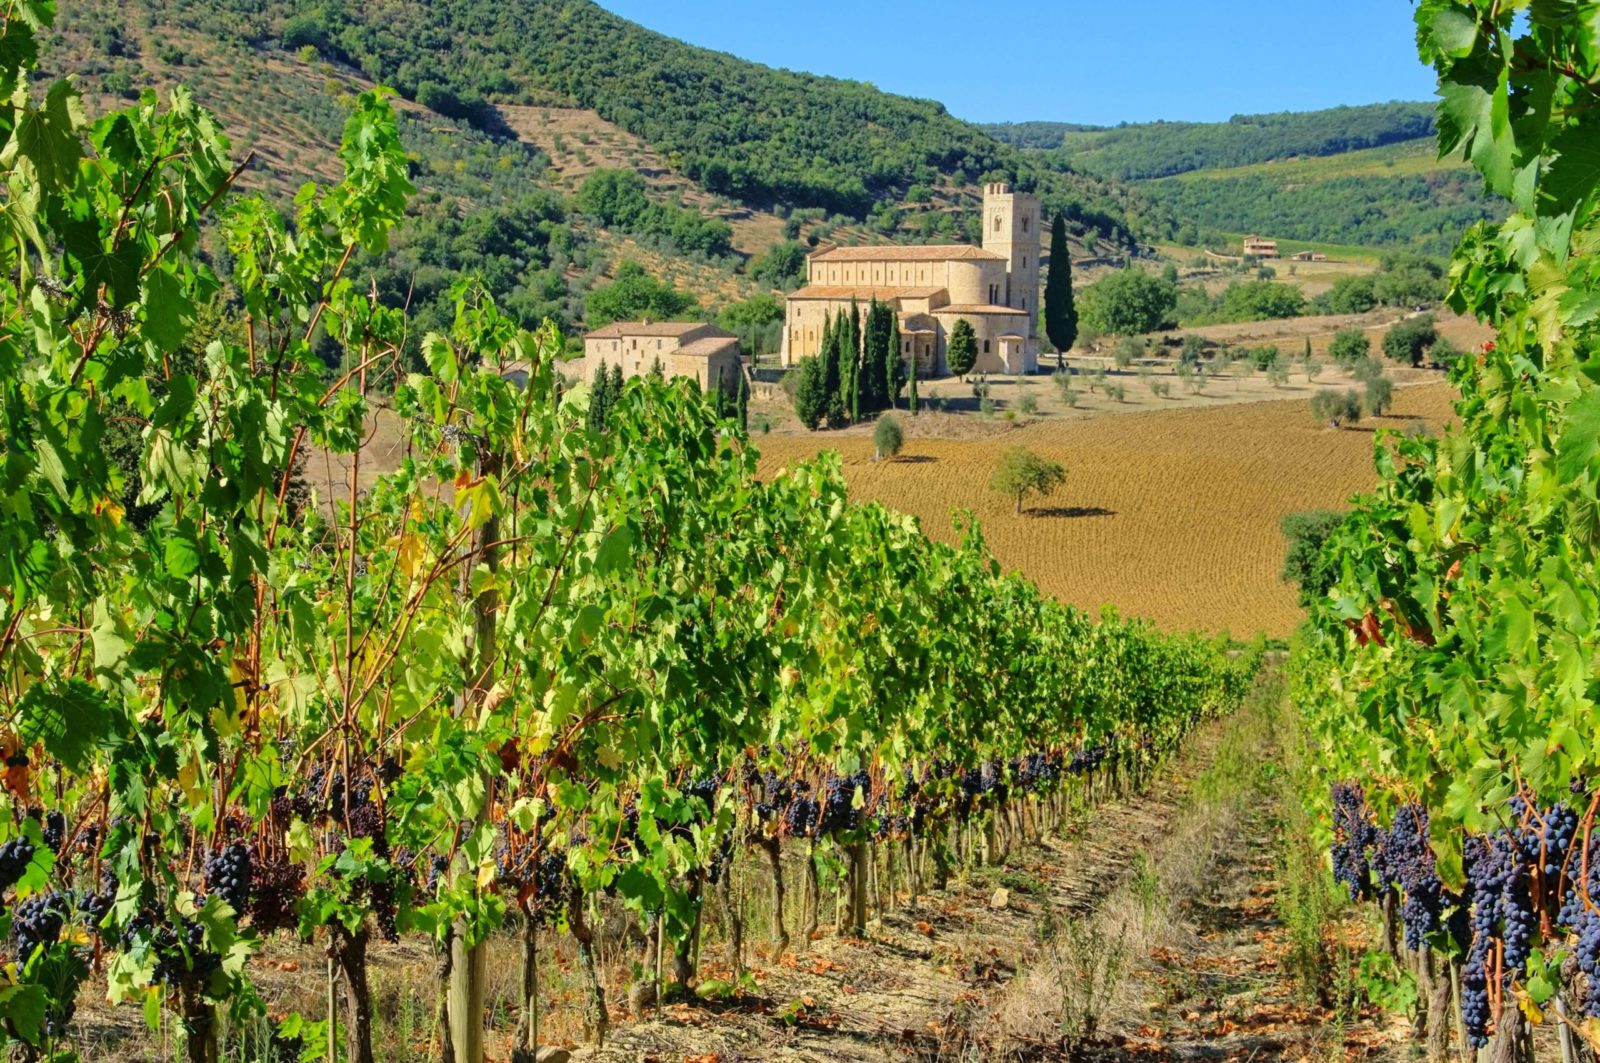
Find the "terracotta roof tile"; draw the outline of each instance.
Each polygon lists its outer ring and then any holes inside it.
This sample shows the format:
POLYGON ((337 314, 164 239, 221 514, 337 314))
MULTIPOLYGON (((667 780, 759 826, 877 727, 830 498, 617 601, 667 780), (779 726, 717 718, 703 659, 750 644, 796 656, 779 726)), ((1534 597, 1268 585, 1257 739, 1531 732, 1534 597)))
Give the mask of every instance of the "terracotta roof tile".
POLYGON ((788 299, 813 300, 835 300, 856 297, 859 301, 900 299, 930 299, 944 293, 946 289, 939 287, 909 287, 858 285, 809 285, 789 294, 788 299))
POLYGON ((696 340, 679 348, 673 355, 684 355, 709 358, 719 354, 730 348, 737 350, 740 342, 734 337, 714 336, 696 340))
POLYGON ((811 254, 811 262, 914 261, 982 260, 1005 261, 1003 256, 972 245, 874 245, 866 246, 837 247, 811 254))
POLYGON ((586 334, 585 339, 606 339, 626 337, 677 338, 698 330, 711 329, 711 335, 726 337, 732 335, 701 322, 617 322, 586 334))
POLYGON ((1026 316, 1027 312, 1019 309, 996 305, 970 304, 966 305, 950 305, 934 309, 932 313, 939 315, 963 314, 980 315, 1009 315, 1026 316))

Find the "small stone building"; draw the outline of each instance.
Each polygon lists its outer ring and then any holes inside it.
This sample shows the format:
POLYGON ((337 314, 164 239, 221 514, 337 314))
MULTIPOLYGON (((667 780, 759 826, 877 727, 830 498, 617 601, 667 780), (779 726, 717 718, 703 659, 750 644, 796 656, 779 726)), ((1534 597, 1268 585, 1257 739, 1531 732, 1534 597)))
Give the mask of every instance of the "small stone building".
POLYGON ((647 374, 659 363, 665 378, 687 377, 696 381, 703 391, 719 386, 730 393, 737 393, 742 370, 741 348, 738 338, 710 324, 687 322, 641 322, 617 322, 589 333, 585 337, 585 382, 592 383, 600 369, 620 364, 625 379, 647 374))
POLYGON ((1279 244, 1274 240, 1252 234, 1244 236, 1242 249, 1245 256, 1267 259, 1275 259, 1280 257, 1279 244))
POLYGON ((899 317, 902 356, 909 362, 915 358, 919 376, 945 375, 948 337, 956 321, 965 319, 973 328, 979 348, 974 372, 1016 374, 1036 372, 1038 361, 1037 321, 1040 286, 1041 213, 1038 198, 997 183, 985 187, 982 245, 836 247, 814 252, 808 259, 808 285, 788 296, 781 364, 791 366, 819 352, 826 322, 857 307, 863 312, 873 299, 890 304, 899 317))

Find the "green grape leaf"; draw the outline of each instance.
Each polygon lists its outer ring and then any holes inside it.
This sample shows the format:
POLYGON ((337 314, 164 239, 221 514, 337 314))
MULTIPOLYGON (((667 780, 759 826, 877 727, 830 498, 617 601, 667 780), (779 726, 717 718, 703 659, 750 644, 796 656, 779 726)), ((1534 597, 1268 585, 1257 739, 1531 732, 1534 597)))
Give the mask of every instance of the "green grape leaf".
POLYGON ((1600 387, 1592 387, 1566 408, 1566 427, 1557 445, 1557 473, 1560 479, 1569 483, 1576 481, 1593 467, 1600 454, 1600 387))
POLYGON ((0 1021, 15 1031, 20 1038, 32 1046, 40 1044, 49 1000, 46 988, 38 984, 8 985, 0 989, 0 1021))
POLYGON ((1550 147, 1558 155, 1548 166, 1540 184, 1540 194, 1546 202, 1553 204, 1558 213, 1564 213, 1590 196, 1600 182, 1600 120, 1591 115, 1571 124, 1553 140, 1550 147))
POLYGON ((164 269, 156 269, 145 278, 144 321, 144 335, 161 347, 167 349, 178 349, 187 336, 194 312, 194 307, 178 280, 164 269))
POLYGON ((77 166, 83 154, 78 132, 86 123, 81 98, 70 82, 62 80, 50 84, 42 109, 29 106, 26 89, 20 89, 14 103, 20 112, 10 141, 0 153, 0 164, 8 168, 16 168, 20 160, 27 160, 38 175, 39 183, 49 190, 72 184, 77 176, 77 166))
POLYGON ((166 537, 164 545, 164 560, 169 573, 179 579, 186 579, 199 569, 201 557, 198 545, 186 532, 175 531, 166 537))
POLYGON ((58 685, 36 683, 25 691, 17 706, 20 733, 28 743, 42 742, 47 752, 75 772, 84 770, 94 749, 118 735, 126 722, 104 693, 82 680, 70 679, 58 685))
POLYGON ((1461 58, 1471 54, 1478 37, 1478 26, 1473 18, 1456 7, 1445 7, 1435 12, 1429 25, 1432 41, 1443 54, 1457 58, 1461 58))

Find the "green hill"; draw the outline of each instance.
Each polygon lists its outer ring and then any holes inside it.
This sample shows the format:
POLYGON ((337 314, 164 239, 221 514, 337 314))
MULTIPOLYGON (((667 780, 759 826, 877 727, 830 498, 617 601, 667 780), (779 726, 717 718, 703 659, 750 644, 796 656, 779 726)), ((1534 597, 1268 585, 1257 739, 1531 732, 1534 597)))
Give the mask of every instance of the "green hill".
POLYGON ((946 240, 976 237, 982 180, 1003 178, 1039 192, 1050 209, 1067 214, 1079 239, 1096 247, 1130 248, 1136 239, 1128 218, 1145 212, 1124 185, 1036 158, 950 116, 939 103, 892 96, 865 84, 771 69, 649 32, 582 0, 73 0, 45 49, 47 73, 76 75, 96 113, 132 101, 141 87, 184 85, 219 118, 249 168, 241 183, 286 202, 305 181, 337 176, 336 151, 349 97, 380 83, 397 89, 401 132, 419 191, 389 253, 354 265, 388 302, 413 308, 416 335, 449 323, 449 279, 460 272, 481 276, 497 299, 530 326, 551 316, 571 332, 586 327, 589 295, 615 278, 622 261, 639 261, 654 279, 691 295, 688 314, 706 313, 779 282, 755 260, 781 241, 946 240), (583 213, 578 194, 587 177, 601 170, 638 172, 650 201, 620 218, 583 213))
POLYGON ((1100 129, 1041 122, 985 126, 993 135, 1059 170, 1086 172, 1133 183, 1150 206, 1149 227, 1180 243, 1209 245, 1226 242, 1224 234, 1255 232, 1284 239, 1381 247, 1402 247, 1446 255, 1467 225, 1502 212, 1483 192, 1481 179, 1462 163, 1436 158, 1432 104, 1390 103, 1301 113, 1242 115, 1221 123, 1154 122, 1100 129))
POLYGON ((299 0, 144 0, 159 19, 217 40, 239 42, 261 56, 308 47, 325 60, 394 87, 405 97, 442 116, 460 119, 493 136, 510 135, 497 107, 506 104, 570 105, 590 109, 671 159, 674 169, 704 189, 758 207, 817 208, 861 220, 883 204, 899 204, 913 187, 964 186, 1002 175, 1039 191, 1051 209, 1064 211, 1081 229, 1123 246, 1130 243, 1126 194, 1116 183, 1038 162, 946 112, 940 103, 889 95, 866 84, 770 68, 668 38, 621 19, 588 0, 326 0, 313 6, 299 0))

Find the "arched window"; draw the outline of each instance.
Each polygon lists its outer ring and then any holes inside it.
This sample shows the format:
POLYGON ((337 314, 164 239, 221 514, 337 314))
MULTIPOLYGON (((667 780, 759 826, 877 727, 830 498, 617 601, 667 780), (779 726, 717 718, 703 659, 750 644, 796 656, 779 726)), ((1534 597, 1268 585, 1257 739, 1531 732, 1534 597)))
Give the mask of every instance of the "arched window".
POLYGON ((997 214, 994 219, 994 232, 999 233, 1002 229, 1002 217, 997 214))
POLYGON ((1026 234, 1029 230, 1030 216, 1024 215, 1022 218, 1021 224, 1022 232, 1026 234))

